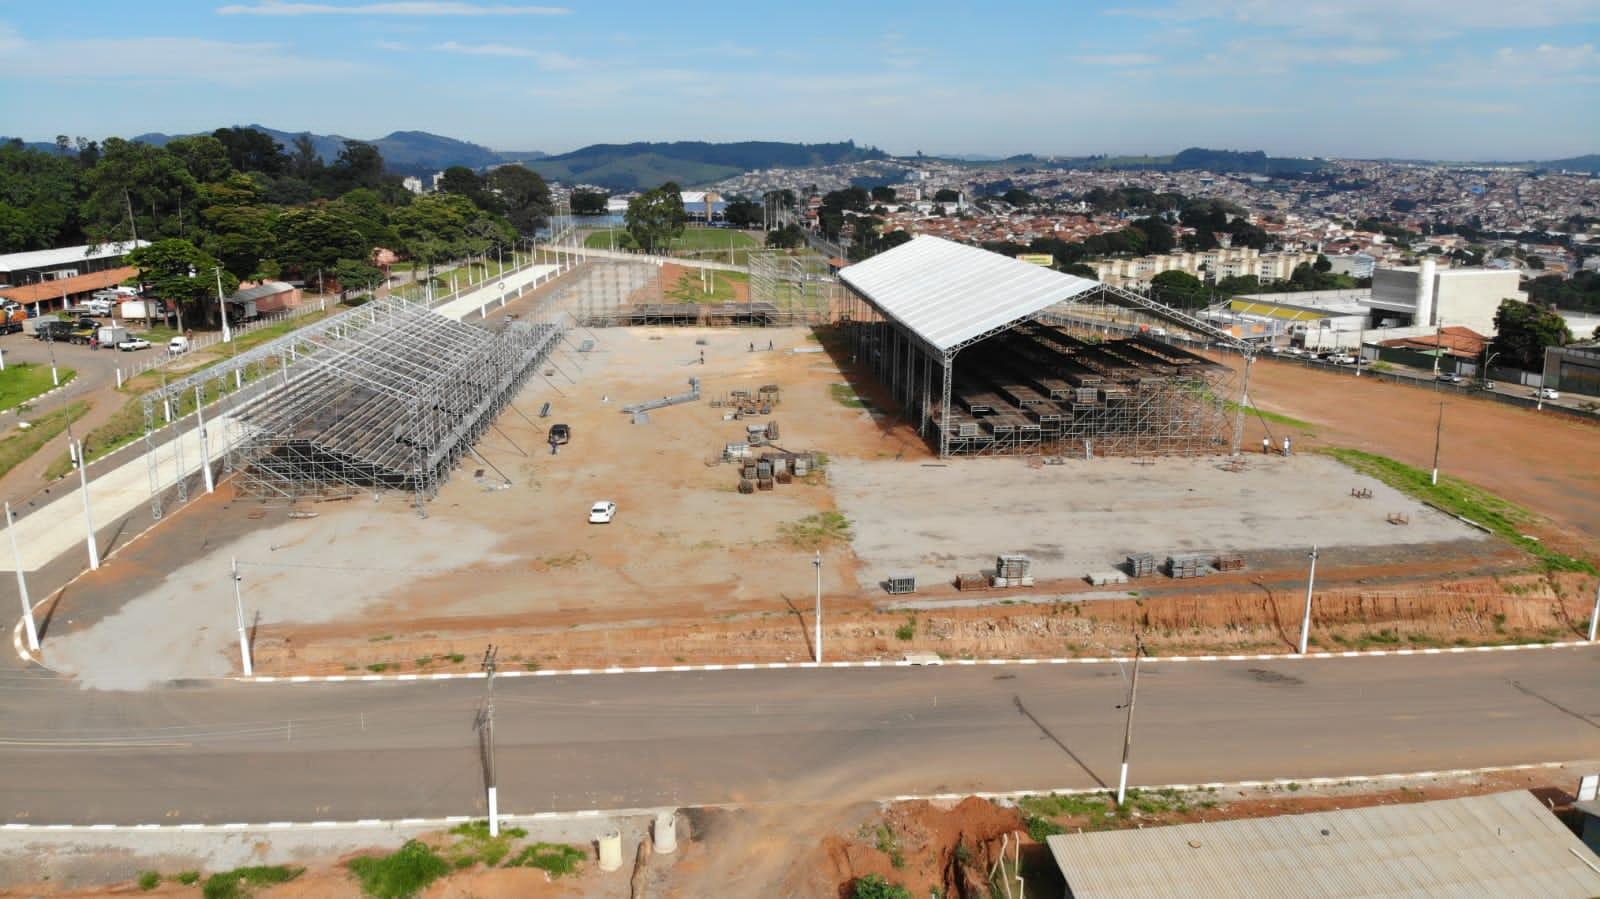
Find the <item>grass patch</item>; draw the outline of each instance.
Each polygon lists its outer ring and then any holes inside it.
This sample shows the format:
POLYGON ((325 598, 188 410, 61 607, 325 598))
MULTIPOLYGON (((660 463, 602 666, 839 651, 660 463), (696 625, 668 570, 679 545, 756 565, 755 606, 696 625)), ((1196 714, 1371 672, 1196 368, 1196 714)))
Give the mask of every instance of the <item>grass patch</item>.
MULTIPOLYGON (((0 409, 11 409, 27 402, 35 397, 56 388, 49 366, 35 363, 20 363, 7 366, 4 371, 0 371, 0 409)), ((63 387, 75 377, 75 370, 58 367, 56 371, 63 387)))
POLYGON ((851 899, 912 899, 912 895, 908 889, 901 884, 888 882, 882 875, 871 874, 858 879, 852 888, 851 899))
POLYGON ((357 877, 365 894, 379 899, 408 899, 419 894, 437 879, 449 873, 453 866, 427 845, 416 840, 408 840, 399 850, 387 856, 372 856, 354 859, 349 864, 349 868, 357 877))
POLYGON ((375 673, 381 673, 387 670, 389 666, 388 663, 383 663, 383 662, 366 665, 366 670, 375 673))
POLYGON ((503 828, 498 836, 490 836, 487 819, 460 824, 449 831, 453 835, 461 838, 447 850, 448 859, 457 870, 480 862, 488 867, 496 867, 508 856, 512 848, 512 841, 526 837, 526 830, 519 828, 503 828))
POLYGON ((180 872, 174 879, 179 883, 183 885, 193 885, 199 882, 200 878, 200 872, 191 870, 180 872))
POLYGON ((781 539, 798 549, 817 550, 834 543, 848 542, 852 538, 850 521, 841 513, 829 511, 809 515, 795 522, 784 523, 779 527, 781 539))
POLYGON ((573 845, 540 842, 526 848, 508 863, 506 867, 534 867, 545 871, 555 878, 575 873, 580 863, 586 856, 585 851, 573 845))
POLYGON ((888 856, 893 867, 897 869, 903 869, 906 865, 906 860, 898 841, 898 837, 888 825, 880 825, 876 830, 875 847, 888 856))
POLYGON ((1559 553, 1522 533, 1522 525, 1534 520, 1534 516, 1526 510, 1471 484, 1448 475, 1442 476, 1438 485, 1431 484, 1431 473, 1383 456, 1349 448, 1320 448, 1320 452, 1330 456, 1359 472, 1370 475, 1410 496, 1477 523, 1533 556, 1549 571, 1572 571, 1593 574, 1600 573, 1593 562, 1559 553))
POLYGON ((161 882, 161 877, 159 873, 152 870, 141 872, 136 883, 141 891, 147 891, 155 889, 161 882))
POLYGON ((869 407, 867 401, 859 396, 848 383, 834 383, 829 386, 830 394, 835 401, 847 408, 861 409, 869 407))
POLYGON ((1236 413, 1242 409, 1249 415, 1255 415, 1267 421, 1309 433, 1314 432, 1314 426, 1307 422, 1283 414, 1260 409, 1254 406, 1244 407, 1233 401, 1225 401, 1225 405, 1230 413, 1236 413))
POLYGON ((895 631, 895 637, 901 641, 909 641, 915 638, 917 627, 917 620, 914 616, 910 616, 906 623, 898 627, 895 631))
POLYGON ((706 290, 697 271, 684 272, 675 284, 664 291, 664 297, 678 302, 716 304, 738 301, 735 284, 748 283, 748 275, 743 272, 712 271, 708 272, 710 292, 706 290))
POLYGON ((295 879, 304 872, 304 868, 277 865, 273 866, 251 866, 215 874, 205 880, 201 891, 206 899, 242 899, 251 895, 256 887, 286 883, 295 879))
POLYGON ((84 401, 77 401, 63 408, 39 417, 26 419, 32 426, 26 430, 20 430, 0 441, 0 475, 4 475, 21 463, 34 455, 65 431, 69 419, 80 419, 88 412, 90 405, 84 401))

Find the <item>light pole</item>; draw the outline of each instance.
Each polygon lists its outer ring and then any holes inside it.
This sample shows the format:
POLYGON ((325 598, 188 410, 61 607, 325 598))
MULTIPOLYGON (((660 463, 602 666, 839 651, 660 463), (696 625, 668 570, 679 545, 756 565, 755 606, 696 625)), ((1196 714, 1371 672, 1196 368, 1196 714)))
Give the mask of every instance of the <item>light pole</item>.
POLYGON ((243 674, 247 677, 253 677, 253 665, 242 603, 241 578, 236 557, 231 559, 231 570, 236 603, 236 623, 240 648, 243 674))
POLYGON ((1318 550, 1314 544, 1309 553, 1310 567, 1308 577, 1305 606, 1298 648, 1299 654, 1304 655, 1308 653, 1308 645, 1316 564, 1318 557, 1318 550))
MULTIPOLYGON (((40 649, 37 629, 27 588, 24 572, 14 528, 14 521, 9 503, 5 501, 4 508, 7 530, 14 558, 15 571, 22 608, 22 617, 24 622, 27 644, 30 651, 36 652, 40 649)), ((1592 626, 1590 640, 1594 639, 1592 626)))
POLYGON ((1440 449, 1442 441, 1442 422, 1445 403, 1442 397, 1440 403, 1439 414, 1436 429, 1436 441, 1434 453, 1431 480, 1432 485, 1436 486, 1438 482, 1440 449))
POLYGON ((1485 361, 1482 379, 1485 389, 1490 382, 1490 370, 1493 361, 1500 353, 1497 352, 1488 354, 1485 361))
POLYGON ((1600 636, 1600 582, 1597 582, 1596 591, 1596 599, 1594 608, 1591 615, 1591 620, 1588 631, 1588 642, 1595 642, 1600 636))
POLYGON ((496 647, 490 646, 486 651, 482 667, 486 673, 486 696, 484 705, 480 715, 480 725, 485 743, 485 768, 489 835, 494 837, 499 835, 497 788, 494 755, 494 706, 493 687, 496 668, 496 647))
POLYGON ((214 270, 216 281, 219 310, 222 326, 223 342, 230 342, 232 338, 220 274, 221 270, 218 265, 214 270))
POLYGON ((819 549, 813 559, 816 583, 814 626, 814 636, 816 663, 821 665, 823 657, 822 614, 821 595, 821 568, 822 562, 819 549))
POLYGON ((1128 702, 1124 705, 1127 711, 1122 757, 1116 803, 1119 808, 1123 807, 1125 800, 1131 749, 1131 735, 1136 699, 1140 659, 1143 653, 1142 637, 1136 636, 1136 643, 1133 670, 1128 702))
POLYGON ((197 426, 200 448, 203 477, 206 493, 210 494, 214 492, 214 484, 206 429, 203 417, 203 399, 201 388, 198 384, 195 388, 197 426))
POLYGON ((1548 380, 1548 361, 1549 357, 1548 348, 1542 349, 1543 356, 1541 370, 1541 379, 1539 389, 1537 395, 1536 409, 1542 411, 1542 407, 1548 380))
POLYGON ((71 437, 69 432, 69 451, 78 468, 86 526, 87 546, 91 570, 99 570, 100 560, 91 511, 87 477, 87 462, 81 442, 71 437))

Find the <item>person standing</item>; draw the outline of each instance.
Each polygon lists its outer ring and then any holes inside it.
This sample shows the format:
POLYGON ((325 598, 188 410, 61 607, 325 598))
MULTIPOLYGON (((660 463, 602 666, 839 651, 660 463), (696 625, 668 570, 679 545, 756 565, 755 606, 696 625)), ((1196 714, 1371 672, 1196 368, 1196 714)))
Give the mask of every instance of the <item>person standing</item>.
POLYGON ((1283 454, 1287 456, 1291 455, 1291 439, 1286 435, 1283 441, 1283 454))
POLYGON ((1262 451, 1264 455, 1269 455, 1270 453, 1271 442, 1269 437, 1265 436, 1262 439, 1262 451))

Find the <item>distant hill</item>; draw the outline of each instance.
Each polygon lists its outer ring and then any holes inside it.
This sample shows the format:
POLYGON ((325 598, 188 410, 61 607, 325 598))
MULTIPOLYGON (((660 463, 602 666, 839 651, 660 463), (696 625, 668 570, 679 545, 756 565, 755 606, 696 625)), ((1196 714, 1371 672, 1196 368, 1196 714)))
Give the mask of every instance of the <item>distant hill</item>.
MULTIPOLYGON (((483 146, 421 131, 396 131, 384 137, 367 141, 377 147, 382 154, 389 171, 409 175, 431 174, 454 165, 461 165, 476 169, 498 164, 507 160, 499 153, 483 146)), ((306 132, 287 132, 256 124, 241 126, 271 135, 287 151, 291 150, 294 140, 303 133, 309 135, 320 158, 326 163, 336 160, 347 138, 338 134, 325 135, 306 132)), ((148 132, 131 140, 162 146, 179 136, 148 132)))
POLYGON ((1264 151, 1245 152, 1196 148, 1187 148, 1175 155, 1169 167, 1174 170, 1202 170, 1216 172, 1256 174, 1264 175, 1315 172, 1326 166, 1325 161, 1314 159, 1286 158, 1269 157, 1264 151))
POLYGON ((1582 156, 1546 161, 1536 164, 1543 168, 1572 171, 1582 171, 1600 175, 1600 154, 1587 154, 1582 156))
POLYGON ((774 167, 797 168, 884 159, 889 157, 879 149, 857 147, 854 142, 811 144, 754 141, 730 143, 685 142, 642 142, 626 144, 598 144, 528 162, 529 166, 547 178, 571 184, 588 183, 619 191, 647 189, 670 179, 685 187, 706 184, 754 170, 774 167))

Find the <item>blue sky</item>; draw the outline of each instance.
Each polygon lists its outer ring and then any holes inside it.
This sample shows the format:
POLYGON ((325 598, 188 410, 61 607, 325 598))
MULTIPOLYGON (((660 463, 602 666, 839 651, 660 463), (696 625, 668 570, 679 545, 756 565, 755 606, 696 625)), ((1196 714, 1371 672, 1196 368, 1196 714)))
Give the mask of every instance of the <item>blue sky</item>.
POLYGON ((398 129, 426 130, 506 149, 564 151, 595 142, 689 139, 840 140, 850 138, 898 153, 1164 153, 1192 145, 1297 155, 1404 156, 1462 159, 1550 158, 1600 150, 1600 0, 1228 0, 1125 0, 1101 6, 1074 2, 922 2, 693 3, 572 0, 552 7, 494 0, 383 2, 378 0, 170 2, 0 0, 0 132, 34 139, 203 130, 243 122, 371 139, 398 129))

